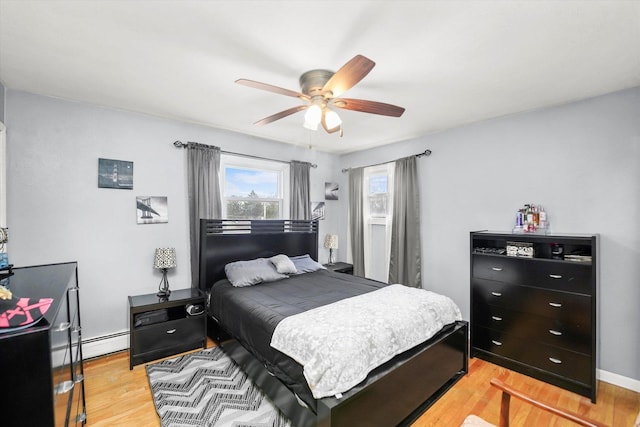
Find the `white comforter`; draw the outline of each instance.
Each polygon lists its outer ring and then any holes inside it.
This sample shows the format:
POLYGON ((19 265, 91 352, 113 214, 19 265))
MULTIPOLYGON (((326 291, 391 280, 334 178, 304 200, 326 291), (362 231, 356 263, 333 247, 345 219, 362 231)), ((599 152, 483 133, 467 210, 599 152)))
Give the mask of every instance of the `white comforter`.
POLYGON ((277 325, 272 338, 271 346, 293 358, 304 367, 304 375, 315 398, 337 395, 348 390, 365 379, 369 372, 398 354, 430 338, 444 326, 461 319, 461 311, 449 297, 421 289, 411 288, 401 285, 390 285, 376 291, 343 300, 286 318, 277 325))

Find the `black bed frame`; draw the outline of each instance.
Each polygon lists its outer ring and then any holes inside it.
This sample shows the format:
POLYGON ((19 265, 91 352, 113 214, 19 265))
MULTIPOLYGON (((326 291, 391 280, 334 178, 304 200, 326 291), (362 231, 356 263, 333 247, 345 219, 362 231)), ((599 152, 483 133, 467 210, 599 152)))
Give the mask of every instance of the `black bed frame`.
MULTIPOLYGON (((462 320, 446 327, 430 340, 403 353, 371 372, 365 381, 347 392, 339 399, 328 397, 317 400, 317 413, 299 403, 296 395, 267 371, 258 360, 223 329, 209 316, 208 335, 213 338, 297 427, 315 426, 322 427, 380 426, 409 425, 461 378, 468 372, 468 323, 462 320)), ((293 220, 238 221, 202 219, 200 223, 200 288, 206 292, 217 280, 225 278, 224 266, 230 262, 284 254, 294 256, 308 254, 317 261, 318 245, 318 221, 293 220)))

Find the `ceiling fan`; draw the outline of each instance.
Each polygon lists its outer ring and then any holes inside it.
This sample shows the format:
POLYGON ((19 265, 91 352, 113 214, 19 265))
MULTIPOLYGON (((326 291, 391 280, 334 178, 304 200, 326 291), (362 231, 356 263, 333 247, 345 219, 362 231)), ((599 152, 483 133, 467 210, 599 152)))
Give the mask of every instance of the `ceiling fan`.
POLYGON ((395 117, 400 117, 406 109, 401 107, 384 103, 359 99, 341 98, 340 96, 364 78, 375 66, 375 62, 361 55, 356 55, 336 72, 320 69, 308 71, 301 75, 299 80, 301 92, 291 90, 264 83, 246 79, 237 79, 236 83, 247 86, 301 99, 305 103, 277 113, 262 119, 253 124, 258 125, 264 125, 283 118, 306 109, 304 127, 315 130, 321 125, 327 133, 333 133, 339 130, 342 137, 342 121, 332 107, 342 109, 395 117))

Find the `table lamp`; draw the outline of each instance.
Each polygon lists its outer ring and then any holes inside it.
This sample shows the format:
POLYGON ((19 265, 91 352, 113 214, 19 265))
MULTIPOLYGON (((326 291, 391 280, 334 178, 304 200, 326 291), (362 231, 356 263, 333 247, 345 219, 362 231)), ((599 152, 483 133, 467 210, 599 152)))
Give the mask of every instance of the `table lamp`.
POLYGON ((169 285, 167 277, 167 273, 168 269, 176 267, 176 257, 175 248, 157 248, 155 251, 154 268, 161 269, 163 275, 159 286, 159 290, 157 294, 158 297, 168 297, 170 294, 169 285))
POLYGON ((335 262, 335 260, 334 249, 338 249, 338 235, 334 234, 328 234, 325 236, 324 247, 329 249, 329 260, 328 264, 332 266, 335 262))

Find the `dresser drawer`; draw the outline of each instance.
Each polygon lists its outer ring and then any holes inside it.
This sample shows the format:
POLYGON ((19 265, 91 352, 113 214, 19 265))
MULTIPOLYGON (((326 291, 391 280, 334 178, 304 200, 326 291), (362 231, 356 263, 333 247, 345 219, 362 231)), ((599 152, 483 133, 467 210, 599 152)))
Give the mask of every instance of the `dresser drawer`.
POLYGON ((563 291, 590 295, 593 293, 591 280, 592 274, 591 264, 581 264, 561 261, 505 257, 474 254, 472 276, 478 278, 532 286, 563 291))
POLYGON ((552 318, 486 305, 479 305, 474 303, 474 321, 472 325, 475 331, 476 326, 488 328, 508 333, 516 337, 526 340, 539 342, 585 354, 592 354, 590 324, 588 313, 570 313, 562 318, 552 318))
POLYGON ((567 320, 579 316, 581 324, 585 322, 585 316, 588 317, 588 322, 590 326, 591 306, 592 298, 589 296, 525 286, 520 286, 501 282, 478 279, 472 279, 472 286, 474 307, 479 307, 485 305, 490 305, 521 312, 535 314, 556 319, 567 320))
POLYGON ((476 327, 474 331, 474 347, 526 364, 581 383, 590 384, 592 380, 591 356, 529 340, 519 338, 505 332, 481 327, 476 327))
POLYGON ((137 328, 133 345, 133 350, 136 354, 145 353, 190 343, 195 342, 202 341, 204 336, 204 326, 203 317, 190 317, 137 328))

